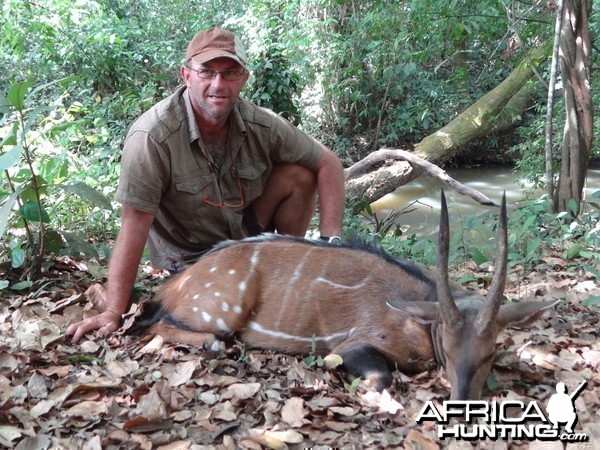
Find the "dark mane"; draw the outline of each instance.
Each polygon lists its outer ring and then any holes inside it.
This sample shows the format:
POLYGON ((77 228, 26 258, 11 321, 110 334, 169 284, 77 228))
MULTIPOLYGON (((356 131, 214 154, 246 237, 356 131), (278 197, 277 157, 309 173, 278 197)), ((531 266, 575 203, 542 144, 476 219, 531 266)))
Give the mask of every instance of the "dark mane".
POLYGON ((223 241, 217 244, 204 254, 203 257, 207 255, 238 244, 254 242, 266 242, 281 241, 296 242, 305 245, 320 247, 339 248, 345 248, 369 253, 377 256, 389 263, 399 267, 403 270, 424 283, 433 284, 433 282, 417 265, 410 261, 402 259, 395 258, 387 253, 383 248, 367 243, 364 239, 356 238, 351 239, 341 244, 334 244, 318 239, 309 239, 293 236, 270 233, 265 233, 260 235, 247 238, 240 240, 229 240, 223 241))

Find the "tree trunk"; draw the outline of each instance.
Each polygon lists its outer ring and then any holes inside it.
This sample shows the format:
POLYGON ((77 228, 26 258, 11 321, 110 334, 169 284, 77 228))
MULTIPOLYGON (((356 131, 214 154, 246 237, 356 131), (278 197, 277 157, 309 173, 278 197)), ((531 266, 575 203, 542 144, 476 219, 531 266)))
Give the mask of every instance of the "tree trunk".
MULTIPOLYGON (((537 48, 499 85, 471 106, 446 126, 416 144, 414 153, 419 157, 434 164, 440 164, 458 153, 471 140, 512 126, 524 112, 534 87, 528 82, 534 75, 530 60, 538 65, 548 58, 551 51, 551 43, 537 48)), ((421 170, 405 161, 385 160, 375 157, 369 159, 370 165, 361 164, 361 171, 346 171, 346 191, 348 198, 359 198, 368 202, 372 202, 391 192, 419 176, 421 170)))
MULTIPOLYGON (((519 116, 506 107, 514 96, 519 94, 528 81, 533 77, 534 71, 527 57, 517 67, 503 82, 476 102, 446 126, 429 136, 415 146, 415 154, 431 162, 440 163, 452 157, 470 141, 475 138, 487 135, 496 128, 497 123, 509 120, 512 124, 519 116)), ((530 57, 537 66, 549 57, 550 45, 542 45, 533 51, 530 57)))
POLYGON ((564 98, 566 114, 566 121, 564 129, 560 175, 556 196, 555 204, 558 211, 568 211, 568 203, 570 199, 575 200, 579 212, 585 178, 589 163, 592 142, 593 122, 593 110, 590 80, 591 52, 591 39, 589 29, 589 18, 592 8, 592 0, 565 0, 563 24, 560 41, 560 56, 564 87, 564 98))
POLYGON ((554 97, 559 61, 559 54, 560 38, 564 8, 564 0, 558 0, 555 27, 554 40, 550 76, 548 88, 545 135, 545 162, 546 172, 545 176, 546 192, 548 198, 552 200, 550 211, 555 210, 554 191, 554 168, 553 145, 553 119, 554 97))

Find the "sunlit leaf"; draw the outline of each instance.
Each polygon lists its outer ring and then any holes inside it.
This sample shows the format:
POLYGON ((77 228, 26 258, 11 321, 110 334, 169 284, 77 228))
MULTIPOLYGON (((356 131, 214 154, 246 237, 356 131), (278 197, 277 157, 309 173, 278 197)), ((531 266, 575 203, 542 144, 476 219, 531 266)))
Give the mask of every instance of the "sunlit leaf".
POLYGON ((567 205, 570 211, 576 216, 578 213, 578 202, 573 199, 569 199, 567 203, 567 205))
POLYGON ((50 218, 48 214, 43 205, 39 205, 39 210, 38 207, 38 203, 34 201, 27 201, 19 210, 23 218, 30 221, 35 222, 40 222, 40 212, 41 214, 41 220, 45 223, 50 222, 50 218))
MULTIPOLYGON (((596 277, 596 279, 600 280, 600 272, 597 268, 590 266, 586 266, 588 265, 584 266, 584 270, 590 273, 596 277)), ((585 257, 583 252, 582 251, 581 256, 585 257)), ((592 256, 593 255, 588 256, 591 258, 592 256)))
POLYGON ((581 303, 582 306, 600 306, 600 296, 596 295, 595 296, 591 296, 586 299, 583 301, 581 303))
POLYGON ((27 90, 35 83, 32 81, 24 81, 22 82, 18 82, 14 84, 10 87, 7 95, 7 99, 13 107, 20 111, 24 109, 24 101, 27 90))
POLYGON ((18 191, 11 193, 6 200, 2 206, 0 210, 0 237, 3 236, 7 224, 12 210, 20 193, 20 189, 18 191))
POLYGON ((110 200, 100 192, 88 185, 82 182, 77 183, 68 185, 64 184, 58 184, 57 186, 61 188, 67 192, 77 195, 83 199, 88 201, 95 205, 107 210, 112 210, 112 206, 110 200))
POLYGON ((57 108, 54 107, 44 106, 40 106, 29 112, 27 116, 27 120, 24 126, 24 131, 29 131, 32 125, 37 119, 39 115, 53 110, 57 108))
POLYGON ((23 281, 10 286, 10 289, 17 291, 25 290, 31 288, 33 284, 33 281, 23 281))
POLYGON ((3 171, 15 166, 19 163, 22 150, 22 145, 17 145, 10 150, 0 156, 0 170, 3 171))
POLYGON ((489 261, 489 259, 479 248, 475 248, 473 251, 472 258, 473 260, 478 266, 489 261))
POLYGON ((17 133, 19 126, 19 122, 15 121, 10 129, 10 130, 6 136, 4 136, 0 142, 0 147, 2 147, 8 145, 17 145, 17 133))
POLYGON ((566 257, 568 259, 572 259, 577 257, 580 256, 581 251, 585 249, 582 245, 578 244, 574 244, 568 249, 566 257))
POLYGON ((11 267, 13 268, 17 268, 21 267, 24 263, 26 258, 26 254, 24 250, 19 247, 17 247, 12 250, 11 255, 11 267))
POLYGON ((39 91, 46 88, 47 87, 58 84, 63 85, 65 85, 72 82, 77 81, 81 79, 81 76, 73 75, 74 76, 70 76, 64 77, 60 79, 53 80, 47 83, 45 83, 38 85, 31 91, 31 95, 35 94, 39 91))
POLYGON ((47 190, 47 183, 45 179, 38 174, 36 177, 36 183, 34 184, 30 174, 31 173, 28 169, 22 173, 27 174, 28 181, 27 184, 23 185, 23 191, 20 198, 24 201, 28 201, 37 202, 38 198, 46 194, 47 190))

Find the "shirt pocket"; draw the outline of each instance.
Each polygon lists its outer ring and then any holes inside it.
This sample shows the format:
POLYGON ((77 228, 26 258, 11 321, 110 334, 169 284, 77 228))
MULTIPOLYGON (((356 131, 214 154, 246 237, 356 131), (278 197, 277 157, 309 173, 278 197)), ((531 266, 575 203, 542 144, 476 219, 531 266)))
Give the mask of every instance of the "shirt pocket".
POLYGON ((209 175, 197 176, 174 182, 176 192, 175 199, 177 215, 180 220, 192 220, 197 217, 203 205, 203 199, 208 195, 211 190, 211 185, 213 182, 213 175, 209 175))
POLYGON ((259 163, 249 167, 245 167, 237 169, 237 174, 240 180, 244 196, 245 202, 249 204, 262 194, 270 171, 268 169, 267 165, 263 163, 259 163))

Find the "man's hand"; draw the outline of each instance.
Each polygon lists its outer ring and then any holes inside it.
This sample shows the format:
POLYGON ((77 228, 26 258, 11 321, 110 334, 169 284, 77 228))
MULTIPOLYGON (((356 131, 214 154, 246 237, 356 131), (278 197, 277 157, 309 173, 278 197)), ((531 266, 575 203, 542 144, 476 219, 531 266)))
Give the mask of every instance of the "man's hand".
POLYGON ((99 337, 104 337, 111 333, 115 332, 121 326, 121 315, 113 311, 107 310, 95 316, 87 318, 82 321, 73 324, 69 326, 66 332, 67 335, 73 335, 72 341, 75 343, 86 333, 96 330, 99 337))
POLYGON ((122 208, 121 228, 112 254, 106 291, 100 290, 86 293, 96 309, 104 310, 99 314, 69 326, 66 332, 67 335, 73 335, 73 342, 77 342, 86 333, 96 330, 99 337, 104 337, 118 329, 121 324, 121 315, 128 311, 130 303, 130 298, 135 281, 139 264, 151 225, 154 219, 154 215, 137 210, 125 203, 122 208))

